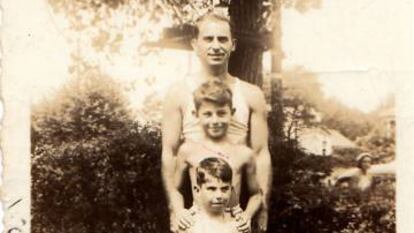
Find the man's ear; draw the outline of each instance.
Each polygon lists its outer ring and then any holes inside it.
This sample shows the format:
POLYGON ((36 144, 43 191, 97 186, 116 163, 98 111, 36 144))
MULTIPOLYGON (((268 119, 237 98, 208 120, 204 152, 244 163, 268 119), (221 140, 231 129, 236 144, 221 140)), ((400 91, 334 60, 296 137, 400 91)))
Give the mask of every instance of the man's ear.
POLYGON ((235 51, 237 45, 237 41, 234 37, 232 40, 233 44, 231 51, 233 51, 231 52, 235 51))
POLYGON ((232 108, 231 111, 231 115, 234 115, 236 111, 236 108, 232 108))

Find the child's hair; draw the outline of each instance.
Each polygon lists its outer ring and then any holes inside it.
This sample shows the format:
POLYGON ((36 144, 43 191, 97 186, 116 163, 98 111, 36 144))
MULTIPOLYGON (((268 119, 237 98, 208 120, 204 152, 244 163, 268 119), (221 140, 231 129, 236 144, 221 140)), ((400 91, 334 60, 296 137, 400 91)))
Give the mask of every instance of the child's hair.
POLYGON ((198 111, 200 107, 203 102, 208 102, 216 104, 220 106, 229 105, 231 109, 232 107, 232 93, 229 87, 223 82, 219 80, 212 80, 204 83, 198 88, 193 93, 195 108, 198 111))
POLYGON ((198 186, 201 187, 201 185, 207 182, 207 178, 206 176, 207 174, 216 178, 226 183, 231 183, 232 179, 232 170, 229 164, 224 160, 219 158, 211 157, 205 159, 201 161, 199 165, 196 169, 196 181, 198 186))
POLYGON ((226 16, 213 11, 208 11, 208 12, 197 19, 195 23, 195 27, 193 33, 193 38, 197 38, 199 34, 199 28, 201 24, 202 23, 206 21, 218 21, 226 23, 229 25, 232 38, 234 37, 233 34, 234 34, 233 30, 233 26, 229 18, 229 17, 226 16))

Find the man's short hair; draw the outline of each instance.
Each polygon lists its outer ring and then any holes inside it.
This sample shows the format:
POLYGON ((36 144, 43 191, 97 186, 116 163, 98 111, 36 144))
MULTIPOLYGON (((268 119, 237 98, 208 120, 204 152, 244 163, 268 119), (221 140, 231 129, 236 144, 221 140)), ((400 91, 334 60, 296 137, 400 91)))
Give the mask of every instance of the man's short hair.
POLYGON ((207 174, 216 178, 226 183, 231 183, 232 181, 232 170, 229 164, 224 160, 220 158, 212 157, 205 159, 201 161, 199 165, 196 169, 196 180, 198 187, 202 187, 200 186, 207 182, 207 174))
POLYGON ((223 22, 228 24, 230 29, 231 37, 234 38, 233 26, 229 18, 229 17, 226 16, 221 14, 216 13, 213 11, 211 11, 203 15, 196 20, 195 25, 194 31, 193 38, 197 38, 199 34, 200 31, 199 28, 202 23, 206 21, 218 21, 223 22))
POLYGON ((214 80, 208 81, 204 83, 198 88, 193 93, 195 108, 197 112, 203 102, 209 102, 220 106, 229 105, 230 108, 232 108, 232 93, 230 89, 227 84, 222 81, 214 79, 214 80))

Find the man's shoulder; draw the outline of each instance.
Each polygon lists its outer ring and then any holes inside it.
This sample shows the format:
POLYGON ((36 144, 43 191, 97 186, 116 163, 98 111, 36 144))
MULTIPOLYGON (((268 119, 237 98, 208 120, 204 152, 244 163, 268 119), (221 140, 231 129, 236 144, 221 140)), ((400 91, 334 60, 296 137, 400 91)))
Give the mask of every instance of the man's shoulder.
POLYGON ((244 91, 250 91, 248 92, 252 91, 256 93, 260 93, 263 91, 256 85, 252 84, 237 77, 235 77, 238 81, 239 82, 241 87, 243 90, 244 91))
POLYGON ((182 92, 183 88, 186 88, 187 85, 186 84, 185 78, 181 78, 179 79, 174 81, 170 84, 168 90, 169 88, 169 92, 175 92, 179 93, 182 92))
POLYGON ((178 108, 181 108, 183 104, 183 102, 182 102, 186 97, 188 86, 186 83, 184 78, 173 81, 170 85, 167 90, 167 93, 164 99, 164 104, 169 104, 170 106, 174 106, 178 108))
POLYGON ((262 101, 263 98, 264 100, 264 94, 262 90, 256 85, 250 83, 239 78, 237 78, 240 85, 240 88, 244 97, 245 97, 246 101, 254 105, 262 101))

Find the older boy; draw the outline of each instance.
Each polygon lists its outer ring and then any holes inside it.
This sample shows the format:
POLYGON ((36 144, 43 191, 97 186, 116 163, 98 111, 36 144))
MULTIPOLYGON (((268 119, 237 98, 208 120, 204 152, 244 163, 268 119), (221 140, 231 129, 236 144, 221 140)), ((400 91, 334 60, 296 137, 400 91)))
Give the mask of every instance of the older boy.
POLYGON ((196 173, 195 169, 203 159, 211 157, 223 159, 228 162, 233 172, 233 179, 232 183, 233 191, 232 197, 229 203, 230 212, 236 217, 241 219, 238 226, 239 232, 248 232, 250 227, 250 221, 254 214, 259 209, 262 202, 262 194, 256 176, 256 168, 253 151, 245 145, 235 144, 229 139, 228 132, 229 125, 232 124, 232 116, 235 111, 232 104, 232 93, 226 84, 218 80, 212 80, 201 85, 194 93, 194 104, 195 110, 193 113, 198 120, 198 126, 202 128, 203 135, 196 141, 188 139, 180 146, 178 154, 175 181, 175 189, 172 193, 173 198, 172 203, 176 226, 184 229, 192 226, 192 219, 189 211, 184 208, 184 204, 183 197, 179 191, 186 169, 189 169, 195 207, 199 205, 195 191, 196 189, 196 173), (246 179, 250 196, 246 209, 243 212, 238 205, 239 201, 241 184, 241 175, 244 171, 246 175, 246 179))

